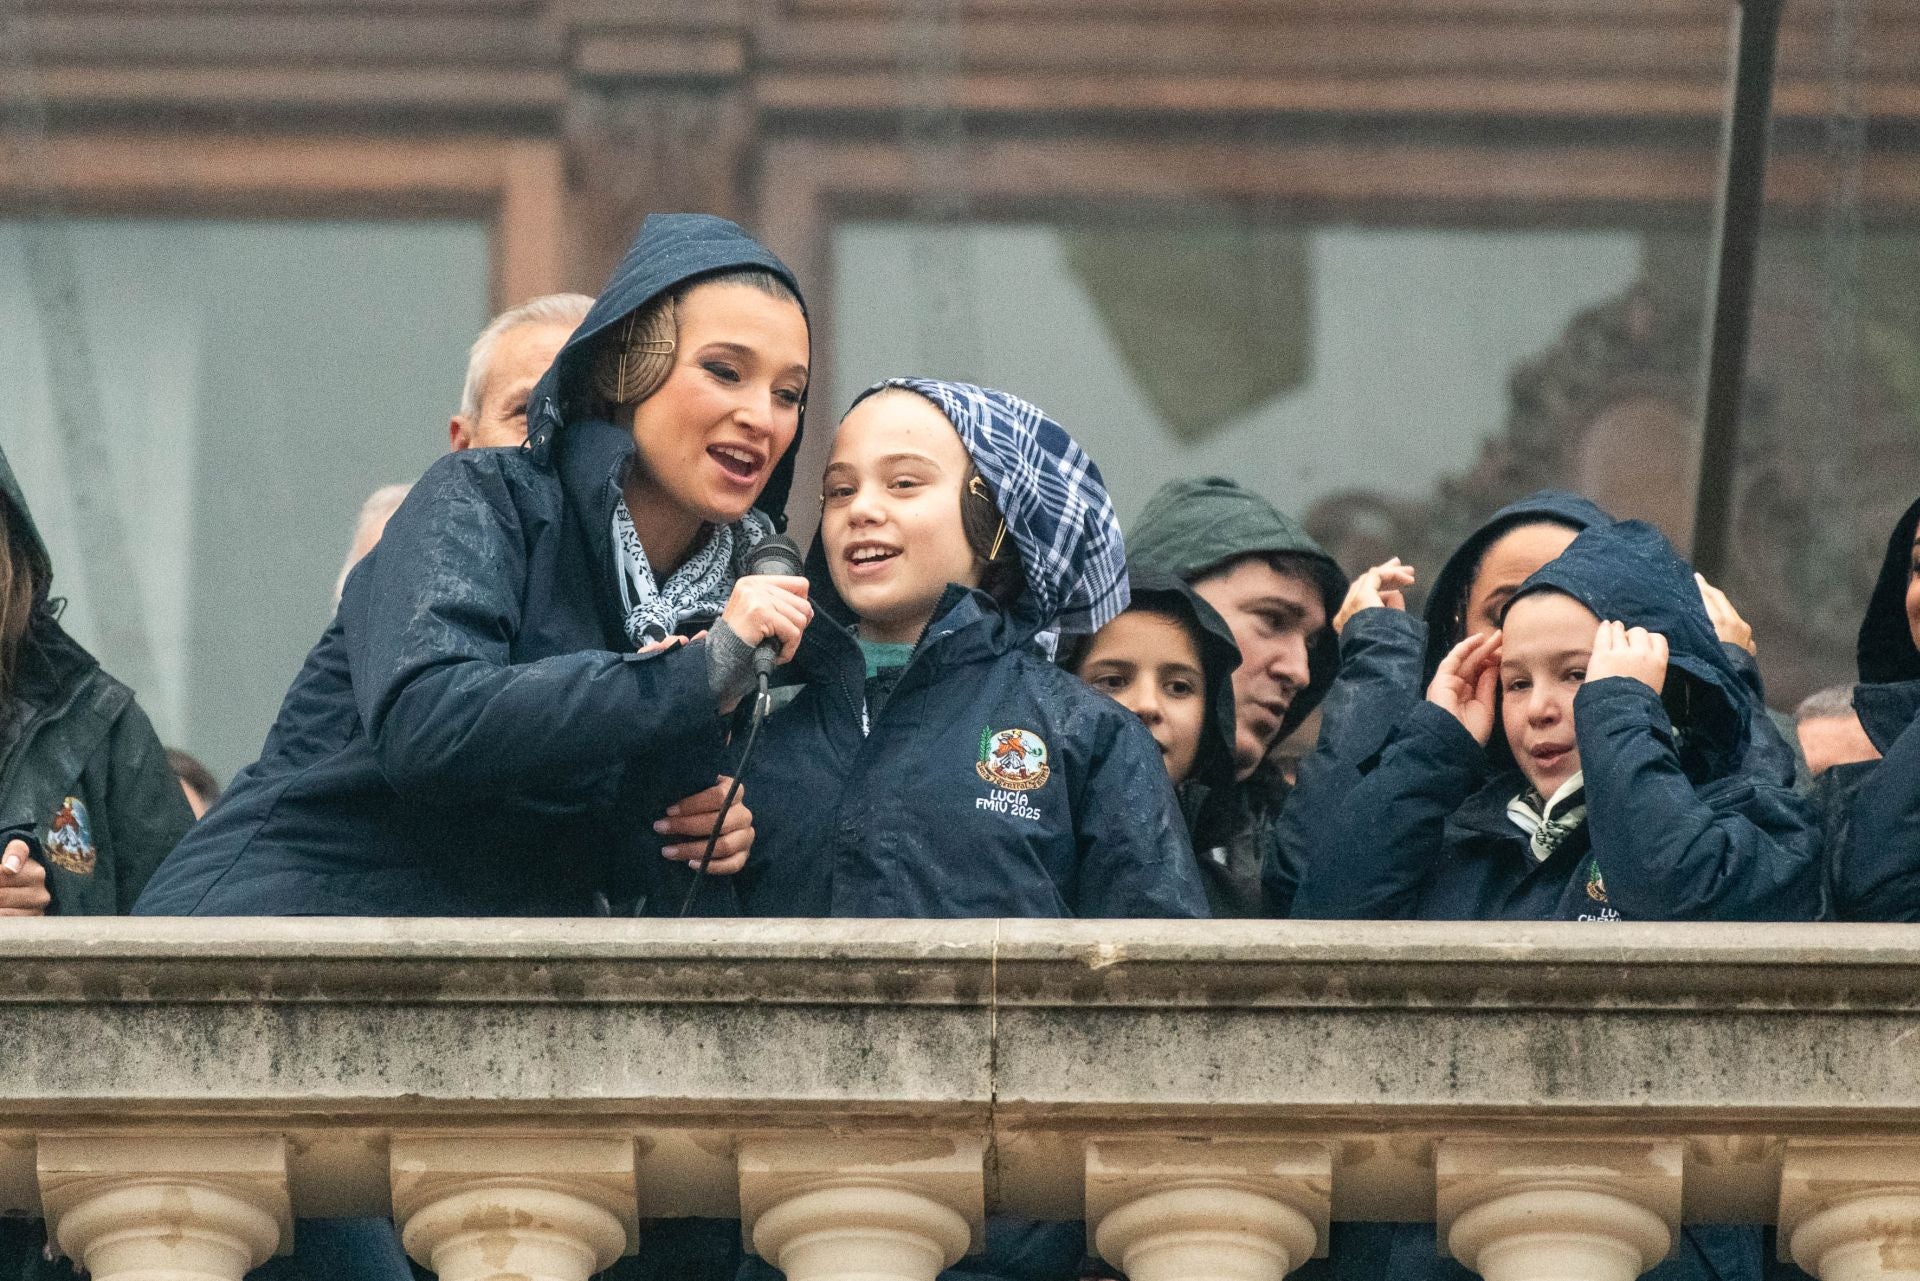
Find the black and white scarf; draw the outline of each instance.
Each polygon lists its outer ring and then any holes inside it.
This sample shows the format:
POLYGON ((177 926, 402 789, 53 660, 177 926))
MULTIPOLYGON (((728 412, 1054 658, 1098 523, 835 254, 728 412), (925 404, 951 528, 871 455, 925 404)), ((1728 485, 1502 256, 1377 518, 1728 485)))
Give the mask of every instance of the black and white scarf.
POLYGON ((1538 792, 1530 788, 1509 802, 1506 811, 1508 818, 1529 836, 1530 853, 1537 862, 1546 862, 1584 822, 1586 810, 1582 772, 1577 772, 1556 790, 1552 797, 1542 801, 1538 792))
POLYGON ((613 511, 613 535, 618 581, 627 637, 636 649, 674 634, 684 620, 695 617, 718 617, 729 599, 737 573, 738 558, 772 532, 770 520, 757 509, 750 509, 744 519, 731 525, 711 526, 705 542, 661 586, 641 544, 624 500, 613 511))

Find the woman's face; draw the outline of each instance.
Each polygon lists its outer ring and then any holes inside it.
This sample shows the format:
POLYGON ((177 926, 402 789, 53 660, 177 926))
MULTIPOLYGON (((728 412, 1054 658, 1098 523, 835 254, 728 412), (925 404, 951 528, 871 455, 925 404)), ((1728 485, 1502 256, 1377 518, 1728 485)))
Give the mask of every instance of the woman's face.
POLYGON ((673 368, 660 388, 634 409, 632 427, 641 472, 654 490, 688 515, 716 525, 739 521, 758 497, 796 435, 808 378, 809 340, 807 322, 799 306, 742 283, 713 283, 696 287, 678 304, 678 334, 673 368))
POLYGON ((1506 532, 1486 549, 1469 591, 1465 624, 1466 636, 1499 629, 1501 613, 1514 592, 1534 573, 1564 552, 1577 536, 1575 531, 1558 523, 1540 522, 1521 525, 1506 532))
POLYGON ((823 479, 822 537, 834 586, 860 621, 862 637, 881 642, 916 643, 949 583, 978 586, 980 565, 967 542, 961 518, 961 487, 969 471, 969 458, 952 423, 930 402, 915 393, 895 390, 876 394, 858 404, 841 423, 823 479))
POLYGON ((1193 767, 1205 725, 1206 703, 1200 654, 1189 630, 1172 617, 1140 609, 1124 611, 1095 634, 1077 673, 1093 688, 1113 698, 1141 718, 1158 744, 1170 776, 1175 783, 1183 782, 1193 767))

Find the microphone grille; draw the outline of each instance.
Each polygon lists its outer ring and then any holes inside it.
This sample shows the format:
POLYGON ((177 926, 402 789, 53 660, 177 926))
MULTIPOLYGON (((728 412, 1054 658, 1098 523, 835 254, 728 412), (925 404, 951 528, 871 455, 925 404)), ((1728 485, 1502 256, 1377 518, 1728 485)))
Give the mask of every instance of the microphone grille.
POLYGON ((804 572, 804 561, 799 549, 792 539, 780 534, 773 534, 764 539, 753 548, 747 558, 746 574, 751 575, 775 575, 802 576, 804 572))

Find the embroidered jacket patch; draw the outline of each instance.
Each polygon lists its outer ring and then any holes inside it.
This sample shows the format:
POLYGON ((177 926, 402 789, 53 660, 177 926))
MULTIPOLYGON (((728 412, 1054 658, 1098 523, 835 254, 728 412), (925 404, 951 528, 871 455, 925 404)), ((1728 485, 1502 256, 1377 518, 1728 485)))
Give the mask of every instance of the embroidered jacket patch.
POLYGON ((63 801, 51 820, 45 846, 48 857, 58 867, 78 875, 91 875, 98 860, 87 809, 78 797, 68 796, 63 801))

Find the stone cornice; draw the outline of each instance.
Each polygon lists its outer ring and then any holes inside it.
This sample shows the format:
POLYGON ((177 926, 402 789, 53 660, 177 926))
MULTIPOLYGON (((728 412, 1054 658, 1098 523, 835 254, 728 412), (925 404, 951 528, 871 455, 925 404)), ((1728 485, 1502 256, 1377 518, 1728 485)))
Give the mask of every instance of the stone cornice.
POLYGON ((52 920, 10 928, 0 947, 0 1209, 34 1209, 33 1151, 53 1136, 195 1132, 283 1136, 296 1212, 386 1212, 388 1147, 404 1135, 615 1134, 636 1145, 640 1214, 733 1213, 735 1150, 823 1134, 945 1134, 983 1143, 989 1204, 1078 1218, 1088 1145, 1115 1141, 1293 1144, 1329 1153, 1335 1216, 1429 1217, 1441 1144, 1609 1138, 1675 1146, 1690 1218, 1770 1218, 1790 1143, 1920 1139, 1920 939, 1902 926, 1512 925, 1476 923, 156 920, 52 920))

